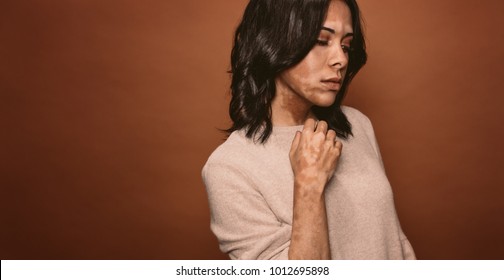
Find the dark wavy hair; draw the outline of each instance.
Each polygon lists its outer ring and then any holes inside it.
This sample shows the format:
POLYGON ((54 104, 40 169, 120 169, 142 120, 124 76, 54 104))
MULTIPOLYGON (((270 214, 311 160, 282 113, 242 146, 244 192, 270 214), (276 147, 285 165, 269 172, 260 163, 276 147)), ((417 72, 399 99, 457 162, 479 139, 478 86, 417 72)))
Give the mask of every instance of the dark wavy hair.
MULTIPOLYGON (((307 55, 317 42, 318 36, 325 20, 328 8, 331 0, 251 0, 246 8, 242 19, 235 32, 233 49, 231 55, 231 98, 229 113, 234 125, 225 131, 230 133, 236 130, 245 129, 247 137, 257 139, 262 143, 266 142, 272 132, 271 111, 271 104, 276 92, 275 79, 281 72, 299 63, 307 55)), ((326 121, 331 129, 335 130, 340 138, 347 139, 352 133, 351 125, 341 109, 341 104, 349 84, 354 77, 366 62, 367 58, 359 8, 355 0, 344 0, 351 12, 354 37, 349 54, 349 61, 345 78, 333 104, 328 107, 312 106, 312 111, 318 119, 326 121)))

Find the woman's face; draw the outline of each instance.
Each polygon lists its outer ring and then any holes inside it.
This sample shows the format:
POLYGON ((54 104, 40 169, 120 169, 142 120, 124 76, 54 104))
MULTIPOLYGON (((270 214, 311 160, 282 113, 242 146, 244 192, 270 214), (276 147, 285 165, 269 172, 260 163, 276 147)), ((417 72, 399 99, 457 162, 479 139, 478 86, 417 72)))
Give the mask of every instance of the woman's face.
MULTIPOLYGON (((329 6, 327 16, 319 35, 318 42, 302 61, 298 64, 286 70, 279 75, 276 80, 277 95, 283 95, 293 101, 298 101, 311 107, 313 105, 324 107, 332 105, 344 79, 346 73, 348 62, 348 53, 353 36, 352 22, 351 13, 347 5, 342 0, 332 0, 329 6)), ((292 105, 300 102, 288 102, 292 105)))

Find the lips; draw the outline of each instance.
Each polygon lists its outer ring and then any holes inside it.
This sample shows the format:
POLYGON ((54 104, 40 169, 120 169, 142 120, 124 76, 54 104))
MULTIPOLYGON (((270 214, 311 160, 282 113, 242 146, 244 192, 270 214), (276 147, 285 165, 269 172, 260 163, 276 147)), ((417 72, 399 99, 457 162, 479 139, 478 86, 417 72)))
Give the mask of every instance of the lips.
POLYGON ((328 89, 329 90, 339 90, 341 86, 341 78, 335 77, 331 78, 322 80, 322 82, 328 89))

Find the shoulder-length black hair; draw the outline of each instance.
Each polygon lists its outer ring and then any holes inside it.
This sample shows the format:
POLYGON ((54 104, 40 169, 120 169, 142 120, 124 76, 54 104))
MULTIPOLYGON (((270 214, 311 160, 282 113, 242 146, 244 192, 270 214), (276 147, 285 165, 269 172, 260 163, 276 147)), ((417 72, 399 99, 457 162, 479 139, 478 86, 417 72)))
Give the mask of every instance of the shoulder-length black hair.
MULTIPOLYGON (((231 99, 229 113, 234 125, 226 131, 230 133, 236 130, 245 129, 247 138, 257 138, 262 143, 266 142, 272 131, 271 112, 271 104, 276 92, 275 79, 281 72, 299 63, 315 45, 326 17, 327 11, 331 0, 251 0, 246 8, 241 22, 236 29, 231 57, 231 99)), ((346 75, 341 88, 336 97, 334 104, 328 107, 319 107, 315 106, 311 109, 318 119, 326 121, 331 129, 335 130, 338 136, 346 140, 352 133, 351 125, 342 111, 340 106, 350 82, 367 60, 359 8, 355 0, 344 0, 351 12, 354 37, 349 54, 349 61, 346 75)))

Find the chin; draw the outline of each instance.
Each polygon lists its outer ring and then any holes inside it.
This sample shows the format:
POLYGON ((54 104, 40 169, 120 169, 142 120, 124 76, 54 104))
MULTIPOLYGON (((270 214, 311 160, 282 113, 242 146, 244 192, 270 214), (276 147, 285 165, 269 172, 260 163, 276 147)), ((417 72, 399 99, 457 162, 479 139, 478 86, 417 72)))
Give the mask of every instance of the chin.
POLYGON ((317 100, 315 101, 317 102, 313 102, 313 105, 320 107, 329 107, 334 104, 334 103, 336 99, 336 94, 333 95, 335 96, 330 97, 328 96, 323 97, 325 98, 321 98, 317 100))

